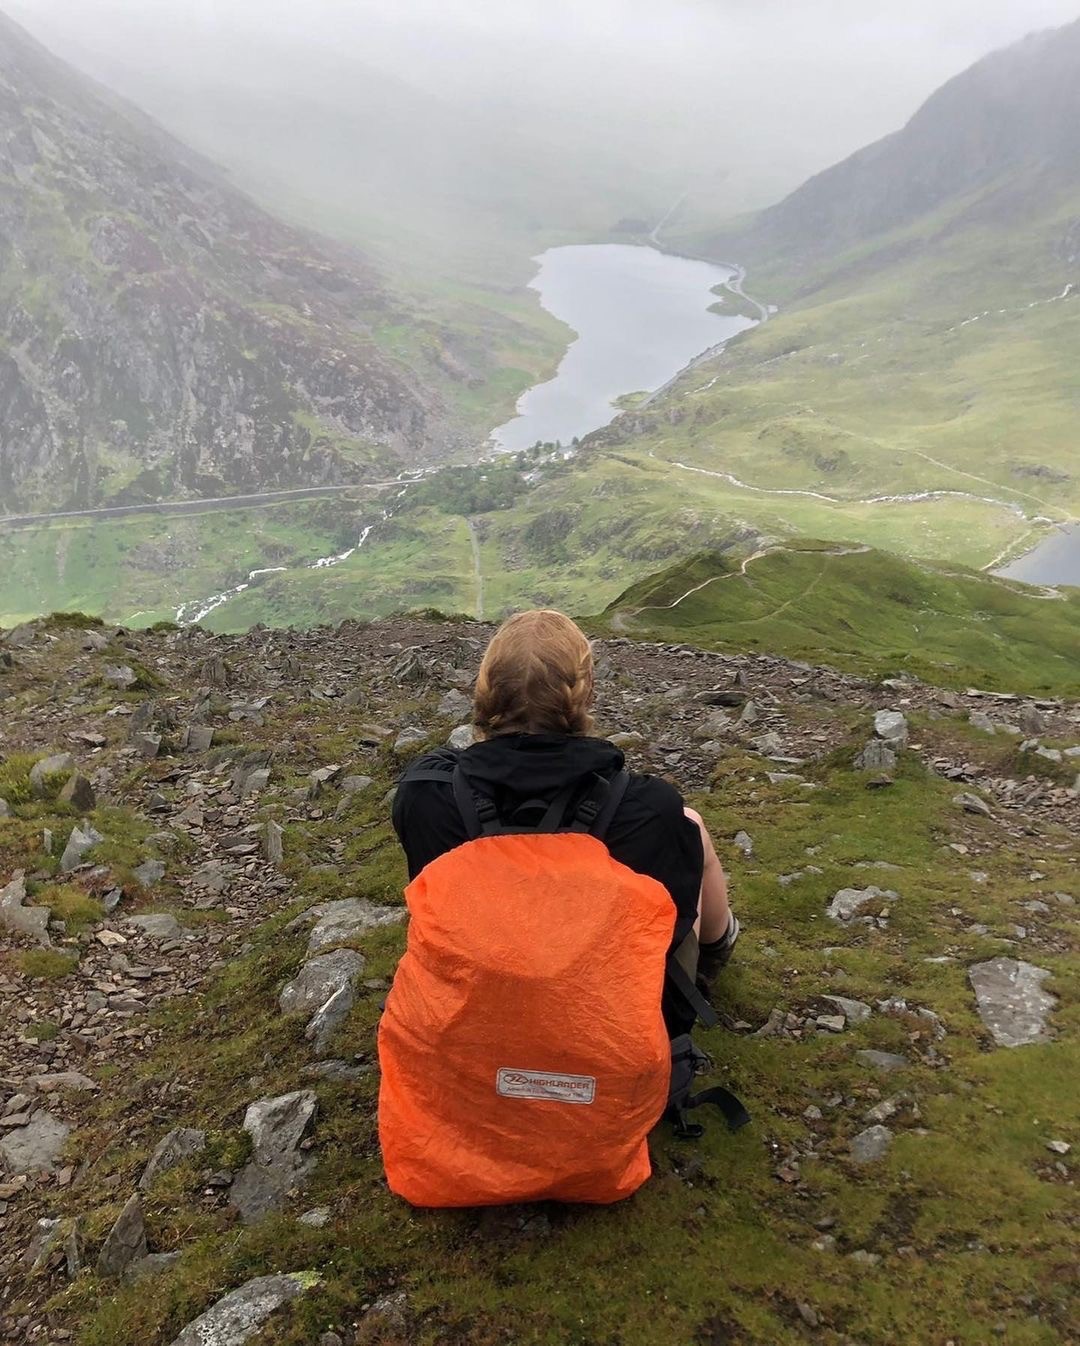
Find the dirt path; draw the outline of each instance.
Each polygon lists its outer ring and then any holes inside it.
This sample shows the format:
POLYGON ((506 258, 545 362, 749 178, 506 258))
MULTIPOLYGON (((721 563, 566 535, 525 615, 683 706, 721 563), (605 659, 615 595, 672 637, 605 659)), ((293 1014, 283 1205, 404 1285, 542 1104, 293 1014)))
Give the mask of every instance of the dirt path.
POLYGON ((481 565, 481 558, 478 534, 474 522, 470 519, 465 519, 466 524, 469 534, 472 556, 475 590, 474 615, 477 621, 483 621, 484 603, 484 580, 481 565))

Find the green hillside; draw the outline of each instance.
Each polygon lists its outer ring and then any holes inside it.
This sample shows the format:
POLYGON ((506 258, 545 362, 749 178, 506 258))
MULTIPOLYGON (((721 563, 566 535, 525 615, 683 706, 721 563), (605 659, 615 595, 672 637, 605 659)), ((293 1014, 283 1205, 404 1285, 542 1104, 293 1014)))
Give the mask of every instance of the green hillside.
POLYGON ((596 620, 603 629, 727 650, 760 650, 874 675, 909 674, 946 686, 977 686, 1035 694, 1076 695, 1080 688, 1080 589, 1045 591, 982 575, 959 566, 910 561, 881 551, 802 541, 758 554, 740 563, 718 554, 702 554, 631 587, 596 620))

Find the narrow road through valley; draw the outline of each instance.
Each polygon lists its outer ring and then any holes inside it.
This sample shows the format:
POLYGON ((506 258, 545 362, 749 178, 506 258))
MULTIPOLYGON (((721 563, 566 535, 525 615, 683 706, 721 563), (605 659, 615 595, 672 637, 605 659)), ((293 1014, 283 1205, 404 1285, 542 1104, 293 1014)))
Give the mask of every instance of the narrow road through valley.
POLYGON ((390 480, 317 487, 310 487, 223 497, 165 501, 141 504, 35 514, 0 516, 0 528, 18 529, 71 520, 95 520, 114 519, 145 514, 194 514, 216 510, 225 510, 317 498, 354 490, 382 489, 401 484, 400 477, 390 480))

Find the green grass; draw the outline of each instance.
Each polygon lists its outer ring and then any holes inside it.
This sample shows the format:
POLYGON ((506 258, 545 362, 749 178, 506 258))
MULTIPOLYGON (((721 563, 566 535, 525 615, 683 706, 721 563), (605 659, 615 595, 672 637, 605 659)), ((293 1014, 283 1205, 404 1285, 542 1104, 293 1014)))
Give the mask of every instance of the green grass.
POLYGON ((77 956, 52 949, 26 950, 14 956, 15 963, 21 973, 34 980, 43 981, 51 981, 60 980, 70 975, 78 966, 77 956))
POLYGON ((1058 597, 951 565, 918 563, 878 551, 847 552, 832 545, 797 542, 767 553, 744 566, 718 555, 702 555, 631 587, 599 618, 600 627, 665 640, 686 640, 705 647, 732 650, 758 649, 873 675, 909 673, 939 685, 965 687, 973 683, 993 689, 1072 696, 1080 694, 1080 589, 1062 589, 1058 597))
MULTIPOLYGON (((83 1139, 95 1157, 80 1187, 79 1207, 90 1246, 102 1238, 169 1117, 148 1128, 141 1112, 144 1080, 169 1078, 183 1091, 183 1122, 210 1131, 210 1156, 167 1175, 146 1201, 151 1246, 183 1251, 179 1265, 155 1283, 155 1294, 82 1276, 51 1305, 88 1346, 139 1346, 166 1341, 223 1291, 254 1275, 302 1269, 317 1273, 318 1285, 265 1331, 273 1346, 305 1346, 324 1330, 360 1320, 365 1305, 394 1290, 408 1293, 411 1342, 484 1346, 511 1338, 527 1346, 720 1340, 744 1346, 802 1346, 808 1337, 795 1305, 808 1303, 821 1319, 823 1339, 911 1345, 941 1339, 982 1346, 1000 1320, 1020 1346, 1066 1346, 1071 1295, 1063 1271, 1078 1254, 1069 1185, 1055 1177, 1044 1147, 1047 1136, 1069 1135, 1077 1105, 1077 965, 1065 916, 1047 918, 1058 953, 1040 947, 1038 961, 1053 971, 1058 1041, 1017 1051, 988 1050, 965 979, 966 963, 1000 950, 1012 905, 1032 895, 1028 874, 1037 849, 1044 890, 1067 884, 1067 857, 1057 833, 1003 843, 995 828, 950 806, 951 788, 904 758, 892 791, 869 794, 840 752, 808 769, 819 790, 792 798, 789 787, 768 785, 756 760, 734 750, 719 763, 712 790, 693 799, 719 840, 746 932, 721 988, 722 1010, 732 1019, 761 1024, 774 1006, 806 1014, 825 990, 866 1000, 896 993, 941 1015, 949 1035, 937 1045, 921 1020, 879 1014, 842 1035, 809 1034, 799 1041, 755 1038, 718 1030, 700 1037, 717 1062, 709 1077, 737 1089, 754 1112, 754 1125, 732 1138, 716 1121, 698 1146, 680 1145, 662 1125, 651 1139, 655 1177, 629 1202, 609 1208, 547 1206, 485 1212, 413 1212, 389 1195, 382 1181, 374 1127, 375 1077, 347 1087, 319 1084, 318 1165, 312 1183, 287 1213, 241 1228, 201 1200, 197 1168, 239 1165, 252 1060, 259 1061, 261 1094, 295 1089, 306 1053, 298 1026, 273 1012, 277 989, 302 959, 303 937, 283 931, 293 907, 257 932, 250 953, 219 974, 202 997, 160 1011, 161 1041, 130 1080, 116 1080, 88 1118, 83 1139), (899 893, 888 930, 839 929, 821 916, 830 894, 876 859, 898 866, 887 879, 899 893), (875 1101, 901 1091, 918 1103, 895 1118, 896 1141, 884 1162, 863 1171, 847 1162, 847 1145, 875 1101), (861 1046, 903 1052, 913 1064, 898 1076, 880 1077, 854 1063, 861 1046), (945 844, 960 837, 983 848, 993 882, 973 890, 966 861, 945 844), (296 1224, 294 1214, 317 1205, 331 1206, 331 1222, 321 1231, 296 1224), (782 889, 775 876, 807 865, 809 847, 820 872, 782 889), (751 831, 756 851, 748 860, 727 843, 738 827, 751 831), (813 1249, 828 1220, 833 1251, 813 1249), (811 1102, 824 1110, 823 1125, 803 1120, 811 1102), (849 1260, 856 1250, 881 1258, 874 1267, 849 1260), (972 920, 990 925, 988 937, 967 932, 972 920), (928 963, 946 948, 956 962, 928 963)), ((288 837, 289 872, 299 879, 334 834, 350 839, 339 883, 382 900, 399 890, 404 872, 374 790, 343 818, 299 821, 288 837)), ((372 1055, 381 993, 365 990, 343 1035, 341 1053, 372 1055)), ((361 941, 370 978, 389 976, 402 946, 402 930, 384 929, 361 941)), ((293 711, 301 772, 320 709, 293 711)))

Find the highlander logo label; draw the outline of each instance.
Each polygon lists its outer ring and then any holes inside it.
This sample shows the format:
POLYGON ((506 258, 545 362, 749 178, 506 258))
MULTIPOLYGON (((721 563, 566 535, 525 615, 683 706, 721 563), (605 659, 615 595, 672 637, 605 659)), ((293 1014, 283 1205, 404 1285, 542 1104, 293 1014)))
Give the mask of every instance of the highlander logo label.
POLYGON ((596 1089, 596 1077, 502 1068, 497 1073, 497 1094, 503 1097, 549 1100, 575 1104, 590 1104, 594 1101, 596 1089))

